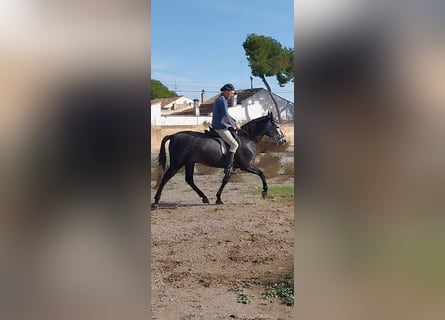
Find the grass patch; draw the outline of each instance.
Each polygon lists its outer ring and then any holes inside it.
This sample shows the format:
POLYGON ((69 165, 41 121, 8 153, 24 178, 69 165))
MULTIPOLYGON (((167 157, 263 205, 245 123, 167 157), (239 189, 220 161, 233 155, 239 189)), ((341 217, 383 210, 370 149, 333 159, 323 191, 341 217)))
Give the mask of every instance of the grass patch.
POLYGON ((283 304, 290 306, 294 306, 294 282, 292 277, 289 277, 279 282, 263 284, 265 291, 262 295, 264 299, 268 300, 270 299, 279 298, 283 304))
POLYGON ((247 281, 240 282, 233 285, 229 290, 237 293, 237 303, 250 304, 252 301, 253 297, 245 293, 244 290, 246 288, 251 288, 253 285, 262 287, 264 291, 262 294, 262 299, 268 300, 275 299, 279 299, 281 303, 289 306, 294 306, 294 284, 293 275, 289 275, 281 279, 276 279, 278 281, 262 280, 257 277, 255 277, 247 281))
POLYGON ((294 187, 290 185, 284 185, 280 186, 269 186, 268 193, 268 197, 278 200, 287 202, 292 203, 294 202, 294 187))
POLYGON ((250 304, 252 301, 252 297, 244 292, 244 291, 246 284, 244 283, 235 283, 230 289, 230 291, 237 293, 237 302, 239 303, 246 304, 250 304))

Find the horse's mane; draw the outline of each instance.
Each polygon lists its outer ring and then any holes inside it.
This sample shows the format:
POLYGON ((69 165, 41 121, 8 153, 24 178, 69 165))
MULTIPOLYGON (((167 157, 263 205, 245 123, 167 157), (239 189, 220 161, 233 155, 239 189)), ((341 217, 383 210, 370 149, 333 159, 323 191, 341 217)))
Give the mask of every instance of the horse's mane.
POLYGON ((247 128, 253 125, 257 124, 257 122, 261 121, 267 118, 269 118, 269 116, 267 115, 260 117, 249 121, 249 122, 246 123, 241 126, 242 130, 244 128, 248 129, 247 128))
POLYGON ((241 136, 253 138, 257 140, 260 138, 258 133, 262 131, 258 127, 264 120, 270 118, 269 114, 252 120, 242 125, 238 133, 241 136))

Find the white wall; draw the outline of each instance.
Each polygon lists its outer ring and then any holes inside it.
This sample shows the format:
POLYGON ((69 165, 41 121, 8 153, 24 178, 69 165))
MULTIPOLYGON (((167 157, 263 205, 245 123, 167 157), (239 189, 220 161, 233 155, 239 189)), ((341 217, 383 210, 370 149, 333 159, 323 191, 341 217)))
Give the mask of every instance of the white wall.
POLYGON ((244 123, 262 116, 267 115, 267 111, 266 114, 258 101, 255 101, 255 102, 247 107, 247 105, 238 105, 234 107, 230 107, 229 110, 229 114, 233 117, 238 121, 244 123))
POLYGON ((156 125, 165 125, 178 126, 185 125, 183 126, 196 125, 201 125, 205 123, 206 121, 209 125, 211 123, 212 117, 208 116, 198 116, 200 117, 192 116, 161 116, 160 122, 156 125))
MULTIPOLYGON (((262 90, 242 103, 244 104, 229 108, 229 114, 233 117, 240 122, 246 122, 250 121, 259 117, 265 116, 270 110, 276 117, 276 109, 271 98, 269 94, 266 90, 262 90)), ((276 97, 281 113, 280 111, 281 118, 283 122, 292 122, 294 117, 294 110, 293 103, 282 98, 276 95, 273 95, 276 97)))
POLYGON ((194 125, 201 125, 205 122, 210 124, 212 117, 208 116, 198 116, 200 117, 192 116, 166 116, 161 114, 161 105, 162 104, 158 103, 151 106, 151 126, 178 126, 185 125, 183 126, 194 125))
POLYGON ((151 125, 155 126, 160 125, 161 125, 161 105, 160 103, 156 103, 158 104, 151 105, 151 125))

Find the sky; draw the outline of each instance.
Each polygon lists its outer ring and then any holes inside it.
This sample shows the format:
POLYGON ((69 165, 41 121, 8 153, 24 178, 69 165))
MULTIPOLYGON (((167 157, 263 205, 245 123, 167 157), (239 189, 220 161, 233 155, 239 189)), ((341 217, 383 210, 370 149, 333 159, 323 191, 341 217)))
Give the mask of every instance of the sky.
MULTIPOLYGON (((250 33, 272 37, 286 47, 294 48, 294 21, 293 0, 227 0, 223 1, 203 0, 151 0, 151 77, 161 82, 179 95, 183 95, 192 99, 200 99, 200 92, 205 89, 207 99, 217 94, 221 86, 226 83, 232 83, 236 89, 248 89, 251 85, 251 71, 242 44, 250 33)), ((293 85, 292 81, 284 87, 279 87, 275 77, 268 77, 267 80, 273 92, 280 96, 294 102, 293 85)), ((265 87, 260 77, 253 77, 253 88, 265 87)))

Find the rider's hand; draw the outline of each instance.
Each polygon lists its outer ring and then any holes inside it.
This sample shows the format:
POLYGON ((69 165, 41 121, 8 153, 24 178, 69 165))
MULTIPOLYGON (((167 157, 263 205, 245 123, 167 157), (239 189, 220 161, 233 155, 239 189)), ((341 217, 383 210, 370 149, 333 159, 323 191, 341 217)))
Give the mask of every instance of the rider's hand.
POLYGON ((240 126, 237 122, 236 125, 236 130, 240 130, 240 126))

